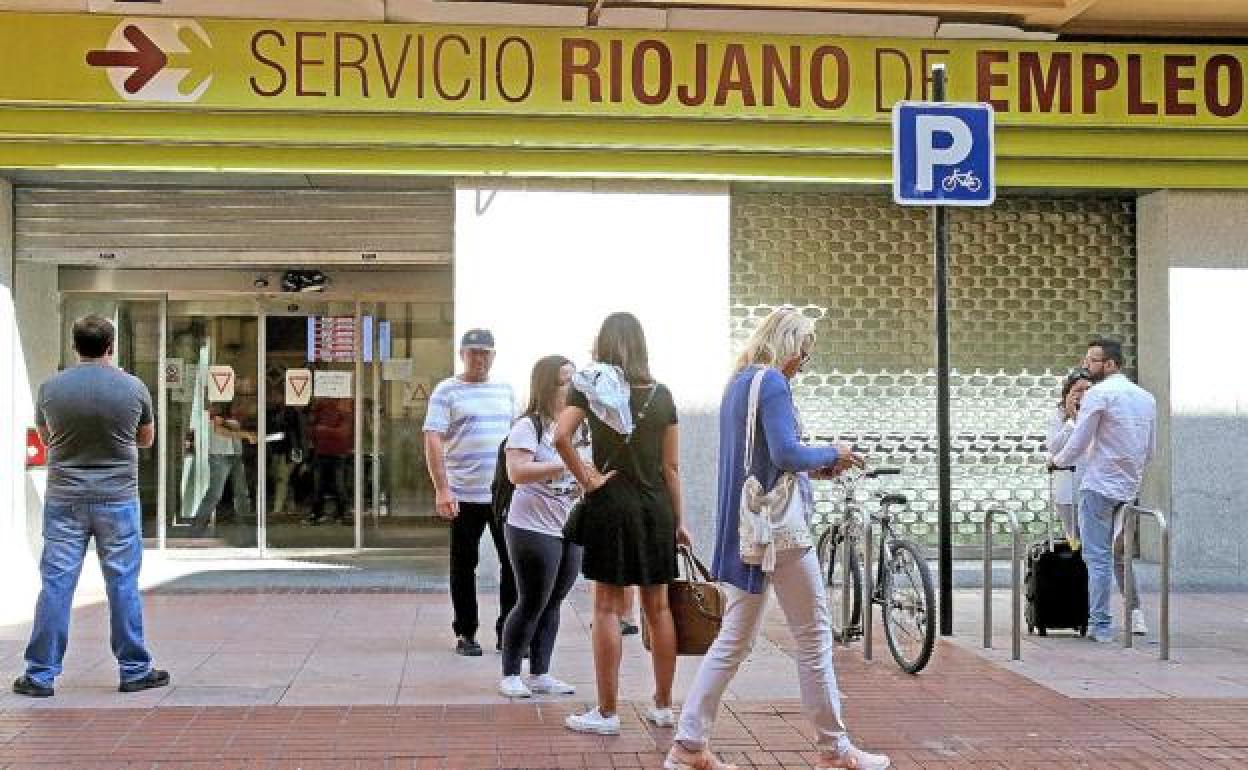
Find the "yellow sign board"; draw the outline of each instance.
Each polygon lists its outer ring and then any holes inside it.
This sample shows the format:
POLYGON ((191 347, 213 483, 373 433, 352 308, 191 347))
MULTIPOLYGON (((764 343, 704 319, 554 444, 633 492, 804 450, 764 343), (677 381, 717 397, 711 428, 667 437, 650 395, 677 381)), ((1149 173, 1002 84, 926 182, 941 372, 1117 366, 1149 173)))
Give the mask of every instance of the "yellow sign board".
POLYGON ((1180 46, 770 36, 723 32, 513 28, 212 19, 128 18, 98 15, 0 14, 0 104, 21 105, 171 107, 190 110, 366 113, 614 116, 757 121, 887 122, 895 100, 926 98, 931 64, 945 62, 949 73, 949 100, 992 102, 1000 126, 1243 127, 1248 121, 1245 88, 1248 48, 1222 45, 1180 46))

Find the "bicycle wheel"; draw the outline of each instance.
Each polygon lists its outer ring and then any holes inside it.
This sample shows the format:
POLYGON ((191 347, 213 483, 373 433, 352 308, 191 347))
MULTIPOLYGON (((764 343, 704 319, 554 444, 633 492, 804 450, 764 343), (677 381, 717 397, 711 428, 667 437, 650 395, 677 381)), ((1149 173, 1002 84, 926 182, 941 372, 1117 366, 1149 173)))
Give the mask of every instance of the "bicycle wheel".
POLYGON ((916 674, 924 668, 929 661, 934 647, 936 614, 933 581, 927 564, 918 545, 908 541, 896 541, 890 545, 891 560, 885 571, 885 584, 882 588, 884 629, 889 649, 899 666, 907 673, 916 674))
MULTIPOLYGON (((844 553, 844 541, 837 526, 833 526, 822 534, 818 544, 818 557, 825 577, 826 593, 832 633, 836 641, 845 641, 847 630, 843 621, 844 607, 843 603, 844 585, 843 563, 838 557, 844 553)), ((847 632, 852 635, 861 624, 863 577, 861 563, 856 552, 850 548, 850 620, 847 632)))

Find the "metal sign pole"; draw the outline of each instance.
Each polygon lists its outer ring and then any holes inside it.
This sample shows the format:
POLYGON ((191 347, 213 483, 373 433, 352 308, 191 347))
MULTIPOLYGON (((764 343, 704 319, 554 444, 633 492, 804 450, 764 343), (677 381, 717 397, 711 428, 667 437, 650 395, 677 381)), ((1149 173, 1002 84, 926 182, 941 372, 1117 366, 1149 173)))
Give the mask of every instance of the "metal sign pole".
MULTIPOLYGON (((952 576, 952 528, 949 352, 947 279, 948 213, 944 206, 932 206, 934 261, 934 286, 936 302, 937 390, 937 423, 939 514, 938 524, 939 546, 939 595, 940 634, 947 637, 953 635, 952 576)), ((942 103, 946 97, 946 73, 944 65, 933 65, 932 74, 933 100, 942 103)))

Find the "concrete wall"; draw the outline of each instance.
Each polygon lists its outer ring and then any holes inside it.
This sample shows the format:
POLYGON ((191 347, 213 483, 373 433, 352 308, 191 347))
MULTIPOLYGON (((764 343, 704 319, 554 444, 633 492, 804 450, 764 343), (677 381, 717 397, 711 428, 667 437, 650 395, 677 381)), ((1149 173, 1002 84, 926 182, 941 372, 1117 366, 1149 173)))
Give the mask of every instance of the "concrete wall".
POLYGON ((32 425, 31 392, 24 359, 24 348, 18 328, 18 279, 13 247, 13 186, 6 180, 0 180, 0 424, 5 428, 0 434, 0 537, 0 575, 4 580, 6 590, 0 593, 0 623, 29 615, 38 587, 34 555, 35 542, 31 539, 28 504, 29 492, 25 469, 25 435, 27 426, 32 425))
POLYGON ((1248 449, 1248 364, 1235 341, 1248 323, 1248 251, 1243 247, 1248 235, 1248 193, 1161 191, 1139 199, 1140 382, 1157 396, 1162 415, 1158 457, 1142 496, 1145 503, 1170 511, 1174 542, 1172 554, 1176 583, 1181 586, 1248 587, 1248 470, 1242 461, 1248 449))
POLYGON ((602 319, 611 312, 624 309, 637 315, 646 329, 653 374, 673 390, 680 416, 685 509, 699 547, 705 547, 712 537, 717 434, 716 413, 729 366, 729 194, 725 187, 655 185, 628 186, 598 182, 570 183, 556 187, 462 183, 456 198, 455 266, 456 340, 467 327, 484 326, 494 329, 499 349, 494 376, 512 383, 523 400, 533 362, 543 355, 561 353, 581 365, 588 362, 591 345, 602 319))

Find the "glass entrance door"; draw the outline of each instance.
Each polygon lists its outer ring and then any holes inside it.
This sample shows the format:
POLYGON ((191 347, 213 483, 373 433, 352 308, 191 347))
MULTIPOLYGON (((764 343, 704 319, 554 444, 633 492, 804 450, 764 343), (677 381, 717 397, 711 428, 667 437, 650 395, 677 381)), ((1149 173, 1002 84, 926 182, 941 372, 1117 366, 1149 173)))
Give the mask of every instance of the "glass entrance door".
POLYGON ((449 529, 435 516, 433 487, 426 468, 422 427, 431 391, 438 382, 452 373, 452 314, 449 306, 442 303, 388 302, 368 302, 363 305, 364 318, 377 320, 364 325, 372 334, 372 342, 365 346, 363 373, 363 475, 365 479, 362 530, 363 547, 415 548, 447 546, 449 529))
MULTIPOLYGON (((100 315, 112 321, 116 332, 114 347, 114 363, 120 368, 139 378, 148 389, 154 405, 158 404, 159 392, 161 329, 161 301, 157 299, 140 299, 94 294, 66 294, 61 312, 62 326, 60 337, 62 341, 61 368, 76 365, 77 357, 73 349, 71 328, 75 320, 87 315, 100 315)), ((159 529, 159 496, 160 479, 157 446, 139 450, 138 481, 143 537, 149 540, 157 540, 159 529)))
POLYGON ((371 352, 369 346, 371 319, 360 318, 355 301, 307 302, 301 299, 264 305, 263 349, 265 361, 264 433, 265 465, 263 539, 269 548, 353 548, 357 546, 363 457, 359 453, 357 438, 361 431, 360 365, 371 352))
POLYGON ((260 512, 257 504, 258 420, 258 319, 252 301, 223 298, 168 302, 165 374, 167 393, 163 427, 168 455, 166 494, 167 544, 174 546, 256 547, 260 512))
MULTIPOLYGON (((302 295, 284 299, 209 293, 139 296, 86 291, 65 294, 62 316, 67 324, 90 312, 114 319, 118 331, 117 362, 146 382, 156 404, 159 442, 140 457, 140 488, 145 536, 173 548, 321 549, 446 547, 447 529, 434 513, 433 493, 425 463, 422 427, 432 386, 452 373, 452 313, 449 303, 338 300, 302 295)), ((66 366, 75 360, 68 348, 62 357, 66 366)))

